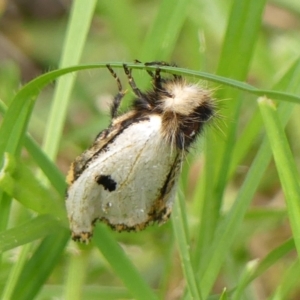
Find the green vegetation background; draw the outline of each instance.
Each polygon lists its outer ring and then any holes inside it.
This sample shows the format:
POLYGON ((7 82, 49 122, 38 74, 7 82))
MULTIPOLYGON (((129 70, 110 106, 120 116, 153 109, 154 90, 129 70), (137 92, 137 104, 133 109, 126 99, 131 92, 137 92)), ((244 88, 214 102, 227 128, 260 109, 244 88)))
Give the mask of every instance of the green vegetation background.
MULTIPOLYGON (((43 5, 34 5, 32 1, 0 1, 0 110, 1 114, 0 145, 1 168, 0 175, 0 294, 3 299, 244 299, 299 299, 300 208, 299 161, 300 47, 300 5, 298 0, 229 0, 95 1, 74 0, 69 2, 40 1, 43 5), (149 78, 143 65, 132 65, 134 58, 143 61, 163 60, 175 62, 181 67, 176 72, 213 89, 222 119, 212 125, 190 153, 183 168, 178 194, 170 222, 160 227, 155 225, 140 233, 115 233, 102 224, 97 224, 93 241, 88 245, 80 245, 71 241, 64 205, 65 176, 72 160, 92 143, 93 137, 109 124, 108 103, 116 92, 116 84, 104 66, 109 61, 125 83, 121 68, 124 61, 135 68, 134 75, 140 87, 146 88, 149 78)), ((175 72, 171 67, 164 67, 165 72, 175 72)), ((130 93, 123 108, 130 103, 130 93)))

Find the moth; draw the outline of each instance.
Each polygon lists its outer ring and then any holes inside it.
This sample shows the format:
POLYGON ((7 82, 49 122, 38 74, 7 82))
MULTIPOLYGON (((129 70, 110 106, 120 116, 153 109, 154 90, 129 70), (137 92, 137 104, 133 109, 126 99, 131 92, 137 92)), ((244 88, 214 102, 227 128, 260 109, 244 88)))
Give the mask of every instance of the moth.
POLYGON ((98 220, 103 221, 116 231, 138 231, 143 229, 151 223, 164 223, 170 216, 175 196, 178 179, 183 159, 193 143, 202 132, 205 126, 216 114, 216 108, 210 92, 197 84, 188 83, 181 75, 162 76, 160 66, 171 66, 164 62, 149 62, 145 66, 156 66, 155 72, 147 71, 152 79, 152 89, 144 92, 138 88, 132 75, 132 70, 124 63, 123 68, 135 97, 129 110, 121 115, 118 111, 121 101, 125 94, 120 80, 112 68, 107 64, 108 69, 117 82, 118 92, 111 105, 111 123, 108 128, 99 133, 92 146, 76 158, 70 168, 67 178, 68 185, 66 205, 73 240, 87 242, 92 238, 94 224, 98 220))

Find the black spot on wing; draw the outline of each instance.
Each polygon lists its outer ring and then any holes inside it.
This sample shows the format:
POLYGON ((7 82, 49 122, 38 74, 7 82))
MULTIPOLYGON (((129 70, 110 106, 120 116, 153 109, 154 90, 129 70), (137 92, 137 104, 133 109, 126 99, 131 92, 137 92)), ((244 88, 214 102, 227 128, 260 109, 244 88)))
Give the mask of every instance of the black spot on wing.
POLYGON ((100 175, 95 178, 97 183, 103 186, 105 190, 107 190, 111 192, 115 190, 116 188, 117 183, 112 179, 110 175, 100 175))

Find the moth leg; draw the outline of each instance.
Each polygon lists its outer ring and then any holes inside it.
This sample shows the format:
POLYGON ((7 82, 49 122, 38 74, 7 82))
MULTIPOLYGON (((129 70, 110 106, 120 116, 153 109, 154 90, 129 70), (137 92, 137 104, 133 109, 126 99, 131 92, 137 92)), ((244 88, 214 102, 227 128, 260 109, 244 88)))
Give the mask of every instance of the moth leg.
POLYGON ((118 86, 118 93, 114 98, 113 102, 110 109, 112 118, 115 118, 117 115, 118 109, 120 105, 121 101, 124 96, 126 92, 124 91, 123 90, 121 82, 119 78, 109 64, 106 65, 106 66, 116 81, 118 86))
MULTIPOLYGON (((152 71, 148 70, 146 70, 149 75, 150 75, 152 79, 155 79, 155 77, 152 71)), ((136 59, 135 58, 134 63, 138 64, 142 64, 142 62, 136 59)), ((147 65, 147 63, 144 64, 147 65)))
MULTIPOLYGON (((162 85, 162 84, 164 81, 161 77, 160 72, 161 74, 161 69, 158 67, 155 71, 155 73, 154 73, 150 71, 146 71, 149 73, 153 80, 154 89, 157 91, 162 91, 160 92, 164 91, 162 85)), ((169 96, 168 94, 167 96, 169 96)))
MULTIPOLYGON (((151 62, 145 63, 146 66, 153 66, 155 65, 160 66, 164 66, 177 67, 177 65, 175 64, 170 64, 166 62, 162 61, 153 61, 151 62)), ((174 79, 181 79, 182 77, 182 76, 174 74, 173 75, 174 79)), ((155 77, 149 73, 149 72, 153 73, 150 71, 147 72, 151 75, 151 77, 155 79, 155 77)))
POLYGON ((156 90, 162 90, 162 79, 160 73, 161 71, 158 67, 155 71, 154 78, 153 76, 154 82, 154 86, 156 90))
MULTIPOLYGON (((161 69, 158 67, 157 67, 154 74, 152 73, 154 72, 148 71, 153 80, 154 86, 155 91, 158 91, 165 94, 166 96, 171 98, 173 96, 167 92, 163 87, 162 84, 163 84, 165 80, 161 78, 160 72, 161 74, 161 69)), ((167 63, 161 62, 151 62, 149 63, 145 63, 146 67, 148 65, 167 65, 167 63)), ((175 79, 177 78, 175 77, 174 77, 175 79)))
POLYGON ((123 67, 126 75, 128 79, 130 85, 133 91, 138 98, 143 99, 144 97, 143 93, 142 93, 136 85, 136 84, 133 78, 131 73, 131 69, 128 68, 127 65, 123 64, 123 67))

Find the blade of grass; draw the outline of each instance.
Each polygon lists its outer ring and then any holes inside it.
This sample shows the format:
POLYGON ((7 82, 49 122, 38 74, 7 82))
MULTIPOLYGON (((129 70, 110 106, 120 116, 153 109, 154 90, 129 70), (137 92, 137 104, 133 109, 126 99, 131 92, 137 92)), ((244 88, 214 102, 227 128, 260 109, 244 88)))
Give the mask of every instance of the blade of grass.
POLYGON ((190 1, 188 0, 179 0, 174 2, 173 0, 163 0, 159 8, 156 18, 152 27, 146 36, 145 40, 142 47, 140 54, 142 60, 145 61, 161 60, 165 60, 169 58, 174 48, 179 35, 181 29, 186 18, 186 14, 190 1))
MULTIPOLYGON (((236 0, 233 2, 226 33, 225 40, 223 45, 217 72, 217 74, 241 80, 245 80, 247 75, 261 24, 262 16, 266 1, 262 0, 254 2, 245 0, 236 0), (236 56, 231 54, 236 52, 236 56)), ((215 192, 215 196, 218 202, 219 211, 221 206, 222 196, 225 188, 235 141, 236 130, 237 122, 231 122, 228 127, 223 128, 226 139, 219 147, 220 151, 216 155, 221 154, 221 167, 217 172, 215 192)), ((232 100, 227 102, 227 106, 224 110, 226 111, 228 117, 232 116, 234 120, 239 120, 240 103, 242 102, 238 101, 239 95, 238 91, 229 91, 225 89, 222 95, 224 98, 232 100)), ((207 162, 211 163, 212 161, 207 162)))
POLYGON ((201 282, 201 286, 204 297, 207 296, 217 276, 225 257, 224 253, 228 251, 233 241, 237 231, 241 223, 254 194, 262 177, 263 173, 261 170, 265 170, 271 158, 269 145, 265 142, 264 142, 257 154, 247 174, 247 176, 241 188, 234 204, 225 218, 219 225, 215 235, 215 238, 210 248, 210 255, 206 254, 206 256, 202 258, 204 260, 203 269, 203 273, 199 272, 198 277, 201 282))
POLYGON ((185 279, 187 284, 187 288, 189 295, 192 299, 203 299, 201 295, 201 291, 199 290, 198 283, 196 279, 195 272, 193 268, 189 250, 190 248, 186 222, 185 217, 186 216, 185 209, 184 197, 183 197, 182 193, 178 193, 177 201, 175 201, 173 210, 172 215, 172 222, 174 234, 178 245, 180 258, 185 279))
POLYGON ((40 238, 46 237, 48 235, 53 234, 58 231, 63 227, 63 224, 56 219, 53 215, 40 215, 29 221, 20 225, 2 232, 0 232, 0 253, 17 247, 36 240, 40 238))
MULTIPOLYGON (((72 5, 71 15, 69 21, 67 33, 63 47, 63 51, 60 63, 60 67, 65 67, 78 63, 84 46, 97 0, 93 0, 85 2, 80 0, 75 0, 72 5)), ((57 83, 54 95, 54 97, 45 135, 43 146, 44 150, 50 159, 54 159, 57 153, 62 133, 63 126, 71 93, 76 77, 74 74, 60 79, 57 83)))
POLYGON ((61 228, 58 232, 44 239, 36 250, 31 257, 24 266, 22 272, 19 277, 11 299, 16 299, 25 300, 34 299, 37 294, 47 278, 48 278, 54 267, 57 263, 62 253, 65 248, 70 235, 69 230, 61 228), (28 274, 34 274, 34 279, 32 276, 28 276, 28 274))
POLYGON ((123 282, 130 292, 135 299, 157 299, 157 297, 144 280, 129 259, 122 249, 117 243, 111 236, 108 231, 104 224, 97 224, 95 228, 95 233, 93 239, 94 244, 96 245, 107 260, 114 271, 117 275, 123 282))
POLYGON ((2 295, 2 299, 13 299, 12 296, 17 281, 19 276, 20 275, 23 268, 30 253, 30 252, 32 245, 28 244, 23 247, 22 248, 20 253, 19 254, 18 259, 18 263, 14 265, 10 273, 7 281, 2 295))
POLYGON ((101 18, 106 17, 113 31, 113 35, 119 39, 121 43, 129 48, 131 55, 131 57, 136 58, 140 51, 140 44, 139 40, 142 33, 139 25, 138 18, 136 18, 137 13, 138 15, 137 9, 135 4, 127 1, 120 1, 116 6, 115 2, 108 0, 104 0, 100 1, 97 1, 96 12, 101 18), (126 24, 126 26, 123 25, 126 24))
MULTIPOLYGON (((12 154, 19 155, 21 148, 28 121, 33 107, 34 102, 31 97, 23 106, 24 110, 16 109, 10 109, 11 113, 5 116, 5 117, 0 128, 0 162, 1 168, 3 163, 3 156, 5 151, 6 151, 12 154)), ((0 193, 0 213, 1 211, 0 231, 5 230, 8 222, 11 205, 11 196, 2 191, 0 193)))
MULTIPOLYGON (((122 288, 113 286, 103 286, 96 284, 98 285, 85 285, 83 288, 83 297, 85 297, 81 299, 96 300, 103 299, 107 300, 126 299, 132 299, 132 297, 126 288, 122 288)), ((64 291, 64 285, 47 284, 44 285, 42 290, 34 300, 56 299, 60 299, 64 291)))
MULTIPOLYGON (((53 187, 62 195, 63 195, 66 189, 66 185, 64 176, 62 174, 58 169, 56 165, 49 159, 41 149, 34 139, 27 133, 24 140, 24 146, 48 179, 53 187)), ((5 104, 0 99, 0 112, 5 115, 7 108, 5 104)))
MULTIPOLYGON (((222 202, 223 194, 226 184, 235 141, 236 130, 237 122, 232 122, 222 127, 222 131, 225 137, 222 141, 215 135, 208 136, 205 149, 205 155, 206 159, 204 169, 204 179, 201 181, 204 186, 204 192, 198 196, 203 203, 200 219, 201 219, 200 227, 198 231, 197 244, 195 256, 195 263, 201 270, 203 261, 201 259, 211 243, 219 219, 222 202), (213 199, 213 201, 207 201, 207 199, 213 199)), ((255 44, 259 31, 263 9, 265 5, 265 0, 256 1, 240 0, 234 0, 232 5, 219 63, 217 73, 221 75, 242 80, 245 80, 251 60, 255 44)), ((225 109, 220 109, 220 113, 230 119, 238 120, 241 101, 238 101, 239 93, 235 91, 224 89, 218 96, 225 99, 231 99, 227 104, 225 109)))
MULTIPOLYGON (((258 107, 254 113, 251 119, 247 125, 245 130, 244 130, 239 139, 235 144, 234 152, 232 158, 231 165, 228 178, 232 176, 238 165, 242 160, 248 152, 253 142, 258 135, 261 130, 262 126, 262 121, 260 113, 258 107)), ((277 90, 283 89, 284 90, 283 86, 286 86, 290 84, 291 79, 288 73, 280 80, 280 82, 274 85, 274 89, 277 90)), ((291 65, 289 69, 292 70, 297 67, 298 62, 296 61, 291 65)))
MULTIPOLYGON (((245 0, 241 1, 235 0, 232 5, 224 43, 223 45, 217 72, 217 74, 241 80, 245 80, 246 78, 261 24, 262 15, 266 0, 262 0, 254 2, 245 0)), ((227 176, 235 142, 236 128, 238 122, 231 122, 228 126, 223 129, 226 140, 219 146, 220 150, 217 154, 221 154, 221 167, 217 172, 215 194, 220 210, 222 196, 226 185, 227 176)), ((231 91, 226 89, 220 94, 223 98, 232 100, 227 102, 227 107, 223 110, 228 118, 232 117, 235 120, 239 119, 240 101, 238 101, 239 95, 238 91, 231 91)))
POLYGON ((257 266, 258 262, 258 260, 251 260, 253 261, 249 261, 244 268, 244 269, 240 275, 240 279, 239 280, 240 284, 238 285, 236 290, 232 297, 232 300, 237 300, 245 298, 248 298, 246 297, 245 296, 245 290, 240 287, 242 286, 246 286, 246 283, 248 279, 254 272, 257 266))
POLYGON ((299 274, 300 266, 299 260, 296 260, 285 273, 282 282, 277 286, 276 290, 273 295, 268 299, 272 300, 291 299, 292 299, 290 294, 293 290, 293 288, 298 288, 299 286, 299 280, 300 272, 299 274))
POLYGON ((298 255, 300 255, 300 208, 299 203, 300 195, 299 176, 296 165, 280 120, 277 114, 276 108, 274 103, 266 97, 263 97, 258 99, 259 106, 263 119, 266 128, 267 134, 272 150, 277 169, 284 193, 290 222, 298 255))
POLYGON ((227 292, 226 288, 225 288, 222 293, 219 299, 220 300, 228 300, 229 298, 228 292, 227 292))
POLYGON ((43 173, 47 178, 51 184, 51 186, 55 188, 57 192, 61 195, 64 195, 66 190, 67 185, 65 181, 65 178, 62 173, 57 167, 49 158, 35 141, 28 135, 27 134, 24 141, 24 145, 27 150, 39 167, 43 172, 43 173))
POLYGON ((91 253, 88 251, 80 251, 79 253, 73 254, 70 256, 69 267, 67 271, 67 277, 64 294, 64 299, 77 300, 83 299, 83 289, 85 278, 86 273, 85 270, 87 269, 88 263, 88 255, 91 253))
MULTIPOLYGON (((20 150, 27 125, 33 106, 36 94, 38 94, 37 87, 32 90, 28 89, 29 95, 27 94, 25 98, 20 98, 21 101, 15 98, 5 117, 3 124, 0 130, 0 135, 2 138, 1 130, 6 131, 5 122, 14 129, 8 133, 13 135, 15 140, 8 140, 6 148, 5 141, 0 147, 0 156, 1 158, 5 150, 13 153, 16 151, 9 151, 12 147, 17 147, 16 152, 20 150), (17 114, 13 114, 13 108, 19 108, 25 106, 26 109, 16 111, 25 117, 21 118, 18 116, 19 127, 11 124, 17 114), (22 129, 16 132, 14 131, 19 128, 22 129), (31 96, 34 91, 34 97, 31 96), (21 139, 16 138, 19 135, 21 139)), ((83 47, 83 42, 86 35, 87 28, 89 25, 88 19, 91 19, 92 14, 96 1, 90 1, 86 3, 76 0, 73 4, 72 16, 69 27, 69 31, 71 39, 66 42, 64 54, 62 58, 61 65, 69 63, 77 63, 76 59, 80 54, 83 47), (79 38, 83 36, 82 40, 79 38), (84 23, 82 21, 84 17, 84 23)), ((53 112, 50 118, 50 126, 47 127, 49 131, 46 135, 46 149, 48 144, 51 159, 55 156, 61 132, 52 130, 62 125, 64 110, 66 106, 59 106, 64 104, 68 101, 68 97, 73 81, 72 79, 66 79, 60 83, 62 87, 57 97, 56 106, 60 108, 53 112), (62 116, 60 120, 57 116, 62 116)), ((32 299, 31 295, 36 294, 39 289, 53 268, 55 264, 44 264, 45 268, 40 268, 39 278, 27 284, 25 290, 23 286, 18 289, 17 292, 24 290, 24 292, 15 298, 20 299, 26 299, 28 293, 28 299, 32 299)), ((59 246, 65 246, 66 236, 61 234, 61 241, 50 255, 53 258, 49 260, 49 253, 36 251, 27 265, 31 263, 34 265, 39 262, 39 259, 52 263, 57 260, 63 248, 59 248, 59 246)), ((22 285, 28 279, 21 276, 27 271, 25 266, 18 282, 23 279, 22 285)), ((44 241, 44 243, 52 239, 47 238, 44 241)), ((18 93, 19 98, 21 93, 18 93)))
POLYGON ((237 289, 235 290, 233 295, 234 299, 241 299, 241 297, 240 296, 245 289, 250 283, 261 275, 272 266, 290 252, 295 249, 295 244, 293 239, 289 239, 289 240, 285 242, 271 251, 271 252, 256 265, 253 271, 254 272, 248 273, 248 275, 243 282, 239 282, 237 285, 237 289))
POLYGON ((239 164, 245 156, 249 151, 254 142, 262 128, 262 121, 261 116, 258 110, 259 109, 257 109, 252 116, 251 119, 244 130, 240 137, 236 143, 234 148, 227 179, 228 180, 232 177, 237 168, 239 164))
POLYGON ((41 184, 35 177, 31 170, 19 161, 15 160, 13 156, 6 153, 3 167, 0 171, 0 186, 2 190, 28 208, 42 214, 52 213, 52 214, 61 219, 65 219, 65 210, 63 204, 57 200, 57 196, 52 194, 45 188, 41 184))
MULTIPOLYGON (((248 172, 245 180, 231 209, 224 219, 219 225, 213 242, 209 251, 203 259, 204 261, 202 274, 201 269, 198 274, 202 289, 203 297, 207 296, 218 274, 224 259, 224 255, 229 249, 243 220, 243 218, 252 199, 265 170, 271 159, 271 150, 267 140, 264 140, 248 172)), ((299 92, 299 86, 298 82, 299 78, 299 73, 300 63, 298 60, 291 68, 283 79, 282 89, 290 90, 296 93, 299 92)), ((288 103, 282 103, 279 108, 279 114, 282 124, 286 124, 293 109, 293 106, 288 103)))
POLYGON ((9 110, 9 114, 6 114, 0 129, 0 137, 1 135, 0 144, 0 157, 2 160, 4 152, 8 152, 14 154, 14 153, 19 154, 23 140, 24 135, 26 130, 30 114, 33 108, 34 102, 35 91, 33 91, 34 95, 30 95, 26 100, 21 98, 17 100, 22 101, 21 105, 15 105, 17 101, 13 101, 12 105, 11 105, 9 110))

